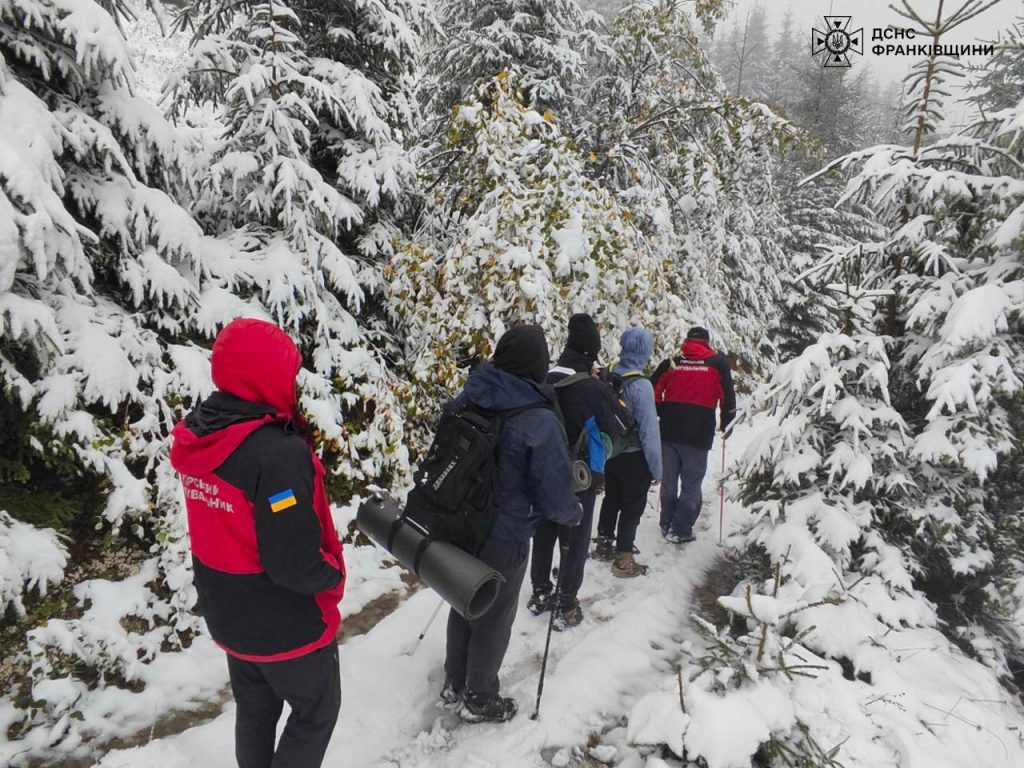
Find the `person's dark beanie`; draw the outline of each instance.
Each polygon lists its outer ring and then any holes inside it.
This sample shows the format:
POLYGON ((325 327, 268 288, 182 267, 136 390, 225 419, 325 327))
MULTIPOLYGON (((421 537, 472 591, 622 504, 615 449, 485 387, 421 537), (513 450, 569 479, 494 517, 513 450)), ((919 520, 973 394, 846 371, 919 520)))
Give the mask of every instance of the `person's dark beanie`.
POLYGON ((497 344, 491 361, 495 367, 516 375, 532 379, 538 383, 543 383, 547 376, 550 359, 549 350, 543 330, 538 325, 516 325, 501 336, 497 344))
POLYGON ((568 326, 568 333, 567 348, 581 354, 594 361, 598 358, 601 348, 601 340, 599 331, 590 314, 578 313, 571 316, 568 326))
POLYGON ((695 326, 690 328, 685 339, 697 339, 705 341, 710 341, 710 335, 707 329, 699 326, 695 326))

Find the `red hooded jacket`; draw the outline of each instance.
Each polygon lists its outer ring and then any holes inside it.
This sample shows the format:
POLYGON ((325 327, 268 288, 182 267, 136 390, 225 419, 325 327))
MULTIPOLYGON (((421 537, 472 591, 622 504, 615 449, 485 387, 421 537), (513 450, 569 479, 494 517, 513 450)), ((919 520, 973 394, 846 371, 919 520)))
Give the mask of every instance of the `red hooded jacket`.
POLYGON ((656 381, 655 400, 659 413, 660 428, 662 440, 707 449, 712 447, 715 429, 715 409, 720 408, 720 427, 723 431, 735 416, 736 402, 731 373, 727 360, 702 339, 687 339, 682 346, 683 358, 675 360, 675 367, 662 374, 656 381))
POLYGON ((324 469, 306 441, 293 427, 298 420, 295 380, 302 358, 290 337, 271 323, 245 318, 229 323, 216 338, 211 358, 212 378, 218 389, 172 430, 171 463, 179 473, 184 491, 199 606, 215 641, 231 655, 250 661, 279 661, 302 656, 333 642, 341 618, 338 609, 346 578, 341 545, 334 527, 323 482, 324 469))

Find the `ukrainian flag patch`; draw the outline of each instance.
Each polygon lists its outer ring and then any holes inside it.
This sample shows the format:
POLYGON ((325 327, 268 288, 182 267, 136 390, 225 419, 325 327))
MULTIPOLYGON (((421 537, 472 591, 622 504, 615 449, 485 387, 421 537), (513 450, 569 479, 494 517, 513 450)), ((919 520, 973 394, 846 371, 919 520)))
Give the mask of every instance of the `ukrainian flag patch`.
POLYGON ((275 513, 291 507, 297 505, 297 500, 292 489, 289 488, 268 498, 271 511, 275 513))

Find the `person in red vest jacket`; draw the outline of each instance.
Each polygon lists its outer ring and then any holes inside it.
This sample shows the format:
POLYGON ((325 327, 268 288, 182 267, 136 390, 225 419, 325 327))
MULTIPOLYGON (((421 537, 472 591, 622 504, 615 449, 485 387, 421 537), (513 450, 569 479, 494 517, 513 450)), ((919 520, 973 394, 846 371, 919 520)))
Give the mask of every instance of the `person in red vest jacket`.
POLYGON ((694 540, 693 527, 700 513, 702 502, 701 486, 706 472, 709 451, 713 445, 716 422, 716 408, 720 411, 719 428, 723 432, 736 415, 736 399, 728 360, 711 347, 708 330, 693 326, 682 346, 682 357, 675 360, 673 365, 659 366, 659 370, 668 369, 655 379, 655 399, 659 414, 663 462, 660 526, 664 536, 672 543, 686 543, 694 540))
POLYGON ((238 319, 228 324, 215 339, 211 359, 212 378, 217 390, 173 428, 170 458, 183 486, 198 602, 214 641, 226 651, 231 684, 236 704, 236 757, 240 768, 318 768, 321 764, 340 710, 340 675, 336 636, 346 572, 341 545, 332 520, 323 482, 324 468, 301 433, 304 423, 298 411, 296 380, 302 357, 289 335, 273 324, 255 319, 238 319), (292 712, 275 749, 276 727, 286 701, 292 712))

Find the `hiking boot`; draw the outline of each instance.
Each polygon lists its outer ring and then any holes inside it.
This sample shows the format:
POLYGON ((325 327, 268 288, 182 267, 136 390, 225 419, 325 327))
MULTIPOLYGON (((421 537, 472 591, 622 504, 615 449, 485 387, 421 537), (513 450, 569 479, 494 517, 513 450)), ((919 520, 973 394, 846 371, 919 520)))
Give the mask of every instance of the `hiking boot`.
POLYGON ((596 546, 592 556, 596 559, 607 561, 612 561, 615 557, 615 543, 613 538, 609 537, 599 536, 596 540, 596 546))
POLYGON ((613 576, 621 578, 633 578, 647 574, 648 566, 636 562, 633 552, 617 552, 611 568, 613 576))
POLYGON ((553 621, 553 629, 560 632, 579 625, 583 620, 583 611, 578 601, 574 601, 571 605, 558 609, 555 614, 553 621))
POLYGON ((458 714, 464 721, 472 723, 485 722, 506 722, 514 717, 518 708, 515 699, 492 695, 466 694, 458 714))
POLYGON ((446 682, 440 694, 440 706, 445 709, 454 709, 461 705, 463 697, 462 692, 456 689, 452 683, 446 682))
POLYGON ((541 590, 535 589, 527 604, 527 608, 531 614, 537 616, 547 611, 551 608, 552 596, 550 589, 546 590, 541 590))

